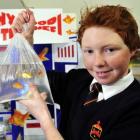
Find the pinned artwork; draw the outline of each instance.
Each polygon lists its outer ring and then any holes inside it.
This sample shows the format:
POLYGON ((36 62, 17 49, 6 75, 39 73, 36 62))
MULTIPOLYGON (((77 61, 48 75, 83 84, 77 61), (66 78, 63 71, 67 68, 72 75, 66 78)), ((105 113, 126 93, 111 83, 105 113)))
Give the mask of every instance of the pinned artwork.
POLYGON ((24 114, 23 114, 19 111, 18 110, 14 110, 14 114, 9 118, 9 122, 10 124, 22 127, 24 127, 24 125, 27 118, 28 120, 29 114, 28 112, 24 114))
POLYGON ((7 122, 6 126, 8 129, 6 136, 11 140, 26 140, 29 135, 34 135, 37 140, 37 135, 42 135, 43 137, 43 132, 39 123, 35 118, 31 118, 31 114, 27 120, 29 114, 23 111, 23 106, 19 108, 18 102, 14 101, 20 98, 29 98, 32 94, 28 92, 29 88, 29 84, 27 83, 34 82, 38 87, 39 91, 48 91, 49 95, 46 101, 52 104, 47 104, 56 127, 58 127, 61 114, 60 107, 56 108, 54 104, 50 89, 46 75, 46 70, 66 71, 66 72, 73 68, 77 67, 78 63, 78 53, 76 39, 77 41, 76 30, 77 30, 76 23, 76 15, 73 13, 62 13, 62 9, 51 9, 32 9, 35 14, 36 22, 34 36, 34 45, 33 50, 31 46, 25 49, 24 43, 19 46, 17 41, 14 45, 9 44, 7 48, 8 41, 13 37, 13 33, 11 29, 11 26, 16 16, 22 9, 0 9, 0 13, 1 17, 0 22, 0 58, 0 74, 2 75, 0 78, 0 100, 2 107, 0 107, 3 120, 1 121, 7 122), (28 52, 31 52, 32 56, 31 58, 28 52), (37 56, 37 61, 33 58, 37 56), (45 65, 42 67, 42 63, 45 65), (48 86, 46 88, 44 84, 48 86), (33 53, 36 51, 36 54, 33 53))

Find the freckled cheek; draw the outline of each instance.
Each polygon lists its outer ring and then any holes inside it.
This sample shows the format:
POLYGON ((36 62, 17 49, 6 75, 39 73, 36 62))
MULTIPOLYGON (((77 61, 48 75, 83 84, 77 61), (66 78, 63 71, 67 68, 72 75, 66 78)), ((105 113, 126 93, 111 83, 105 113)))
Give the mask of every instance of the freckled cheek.
POLYGON ((120 60, 116 59, 109 59, 108 61, 108 65, 110 65, 112 67, 118 67, 119 63, 120 65, 120 60))
POLYGON ((114 59, 109 59, 108 61, 108 65, 111 67, 115 69, 115 68, 118 69, 125 67, 127 67, 128 63, 129 62, 125 60, 128 58, 120 58, 122 57, 118 58, 118 57, 114 59))
POLYGON ((90 59, 88 58, 84 58, 83 60, 84 64, 87 69, 91 69, 93 65, 93 61, 90 57, 90 59))

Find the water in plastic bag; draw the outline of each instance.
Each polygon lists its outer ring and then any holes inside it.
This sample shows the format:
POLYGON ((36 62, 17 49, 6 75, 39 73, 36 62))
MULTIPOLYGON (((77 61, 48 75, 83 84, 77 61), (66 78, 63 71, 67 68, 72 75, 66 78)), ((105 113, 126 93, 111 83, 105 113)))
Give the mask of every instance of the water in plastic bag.
POLYGON ((0 69, 0 100, 1 104, 3 102, 20 99, 21 98, 28 98, 32 94, 30 93, 29 92, 29 84, 31 83, 36 85, 40 93, 45 91, 47 94, 47 103, 53 104, 54 102, 52 97, 50 88, 44 65, 43 64, 33 49, 27 41, 21 34, 18 33, 17 32, 11 40, 5 53, 3 58, 1 58, 0 69))

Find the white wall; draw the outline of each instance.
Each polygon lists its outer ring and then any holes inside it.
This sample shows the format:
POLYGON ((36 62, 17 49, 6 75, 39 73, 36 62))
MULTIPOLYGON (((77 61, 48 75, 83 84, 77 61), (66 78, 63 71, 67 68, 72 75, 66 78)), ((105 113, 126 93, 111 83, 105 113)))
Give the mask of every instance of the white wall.
MULTIPOLYGON (((120 4, 124 6, 127 6, 132 12, 138 23, 138 24, 140 28, 140 24, 139 5, 139 0, 23 0, 27 6, 37 8, 63 8, 63 10, 65 13, 68 12, 76 13, 79 21, 80 17, 80 9, 86 6, 86 5, 91 6, 89 5, 97 6, 95 5, 110 4, 120 4)), ((13 8, 22 8, 22 6, 20 2, 20 0, 0 0, 0 9, 8 8, 12 9, 13 8)))

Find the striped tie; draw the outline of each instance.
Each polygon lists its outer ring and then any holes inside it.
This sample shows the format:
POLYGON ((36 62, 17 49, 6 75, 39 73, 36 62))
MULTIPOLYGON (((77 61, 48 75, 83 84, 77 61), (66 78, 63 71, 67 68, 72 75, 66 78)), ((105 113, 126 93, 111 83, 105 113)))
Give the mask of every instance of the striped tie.
POLYGON ((84 104, 84 106, 86 106, 92 103, 93 102, 97 101, 99 92, 102 92, 102 88, 100 84, 98 83, 94 83, 92 86, 92 88, 88 95, 86 100, 84 104))

